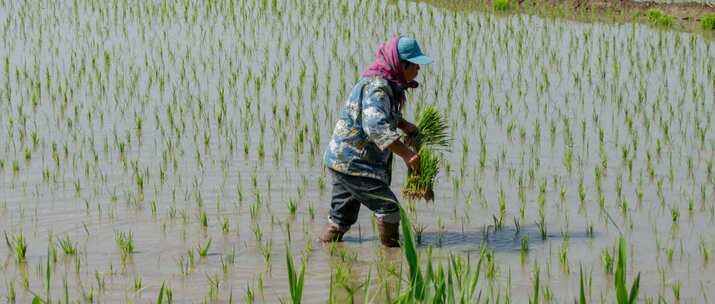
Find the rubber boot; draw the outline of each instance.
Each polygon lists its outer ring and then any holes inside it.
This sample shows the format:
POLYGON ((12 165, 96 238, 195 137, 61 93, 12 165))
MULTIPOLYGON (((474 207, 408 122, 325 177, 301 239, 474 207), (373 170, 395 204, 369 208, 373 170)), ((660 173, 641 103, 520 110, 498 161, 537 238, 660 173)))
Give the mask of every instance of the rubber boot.
POLYGON ((380 240, 382 244, 386 247, 400 247, 399 238, 399 223, 386 223, 380 220, 377 220, 377 224, 379 235, 380 240))
POLYGON ((342 242, 343 235, 349 230, 349 227, 342 227, 336 224, 332 223, 327 223, 324 227, 319 237, 320 241, 325 243, 330 242, 342 242))

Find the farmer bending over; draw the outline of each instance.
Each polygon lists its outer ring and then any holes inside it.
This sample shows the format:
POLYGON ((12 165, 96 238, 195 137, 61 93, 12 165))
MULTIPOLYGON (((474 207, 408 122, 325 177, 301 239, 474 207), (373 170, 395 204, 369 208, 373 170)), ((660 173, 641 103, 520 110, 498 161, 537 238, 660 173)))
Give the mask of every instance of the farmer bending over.
POLYGON ((399 139, 398 128, 408 135, 408 139, 414 138, 418 131, 416 126, 402 118, 401 112, 405 102, 405 90, 419 86, 415 80, 421 65, 431 63, 432 59, 422 53, 415 39, 397 36, 382 44, 377 51, 375 63, 367 69, 352 90, 336 124, 330 143, 324 154, 324 164, 329 168, 332 175, 333 185, 329 222, 322 230, 320 240, 324 242, 341 241, 343 236, 356 221, 361 202, 375 213, 381 243, 388 247, 398 247, 400 214, 397 198, 390 188, 392 160, 392 153, 398 154, 412 171, 419 172, 420 162, 418 155, 399 139))

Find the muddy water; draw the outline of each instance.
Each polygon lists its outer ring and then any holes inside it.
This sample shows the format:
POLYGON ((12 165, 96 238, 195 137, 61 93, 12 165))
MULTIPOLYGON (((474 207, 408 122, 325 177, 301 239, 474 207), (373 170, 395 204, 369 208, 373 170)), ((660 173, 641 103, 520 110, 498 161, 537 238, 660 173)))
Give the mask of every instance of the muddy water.
MULTIPOLYGON (((367 208, 335 255, 314 240, 328 212, 330 177, 321 165, 321 156, 346 93, 370 60, 377 44, 395 33, 412 33, 436 62, 420 71, 421 87, 410 95, 406 116, 412 119, 418 106, 435 104, 449 115, 455 140, 437 183, 435 203, 410 202, 414 225, 424 226, 420 248, 434 247, 435 256, 454 254, 475 257, 484 244, 493 251, 497 270, 492 284, 483 283, 482 294, 508 294, 520 304, 530 295, 534 265, 541 267, 543 291, 555 302, 571 302, 577 294, 579 264, 592 276, 592 301, 613 301, 612 275, 603 270, 603 252, 611 250, 621 231, 629 242, 629 279, 640 271, 642 299, 675 300, 674 287, 679 285, 684 302, 709 302, 713 297, 712 267, 702 254, 714 247, 713 177, 706 170, 713 157, 712 118, 715 46, 701 36, 659 31, 635 24, 587 24, 529 16, 455 12, 410 2, 307 3, 291 1, 221 4, 119 2, 115 4, 81 1, 46 4, 2 2, 3 57, 0 153, 0 228, 11 238, 22 233, 28 242, 27 263, 19 263, 7 246, 0 246, 4 296, 14 287, 19 303, 30 301, 33 292, 44 296, 48 240, 68 237, 78 246, 79 258, 65 256, 57 245, 50 289, 53 298, 92 299, 101 302, 153 302, 163 282, 172 288, 176 302, 247 300, 252 292, 257 302, 276 302, 289 296, 284 254, 288 239, 296 260, 307 252, 305 303, 326 302, 335 265, 346 259, 356 284, 378 268, 403 261, 399 251, 380 249, 367 208), (122 259, 115 236, 132 231, 136 252, 122 259), (544 206, 545 238, 538 226, 540 201, 544 206), (197 246, 213 240, 206 257, 198 257, 197 246), (521 257, 522 239, 529 239, 529 250, 521 257), (218 293, 211 294, 210 281, 218 279, 218 293), (294 215, 287 208, 289 200, 298 204, 294 215), (503 228, 494 227, 494 219, 502 216, 503 228), (578 194, 582 179, 584 200, 578 194), (193 254, 194 265, 184 266, 193 254), (566 161, 569 150, 571 173, 566 161)), ((392 188, 398 193, 404 181, 404 164, 396 162, 392 188)), ((373 282, 372 294, 385 294, 380 284, 373 282)))

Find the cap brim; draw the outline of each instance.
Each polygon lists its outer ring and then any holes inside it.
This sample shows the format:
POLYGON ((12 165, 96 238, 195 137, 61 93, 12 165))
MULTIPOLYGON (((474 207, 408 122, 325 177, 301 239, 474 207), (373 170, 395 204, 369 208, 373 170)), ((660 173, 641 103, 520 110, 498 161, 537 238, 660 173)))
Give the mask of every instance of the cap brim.
POLYGON ((415 64, 423 65, 430 64, 433 62, 433 59, 429 57, 424 55, 420 55, 415 57, 406 59, 406 60, 415 64))

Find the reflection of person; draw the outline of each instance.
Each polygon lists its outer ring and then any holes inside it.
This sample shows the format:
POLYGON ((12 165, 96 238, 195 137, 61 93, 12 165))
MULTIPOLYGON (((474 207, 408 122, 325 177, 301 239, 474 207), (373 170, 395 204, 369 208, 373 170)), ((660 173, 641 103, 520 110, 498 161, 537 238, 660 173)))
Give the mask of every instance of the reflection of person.
POLYGON ((324 163, 330 169, 333 179, 333 187, 329 221, 321 231, 320 240, 324 242, 341 241, 343 236, 356 221, 361 202, 375 213, 381 242, 388 247, 399 247, 399 226, 400 216, 397 198, 390 188, 392 159, 392 153, 398 154, 412 171, 419 172, 420 161, 418 155, 399 139, 398 128, 408 135, 408 139, 414 138, 418 131, 416 126, 402 118, 401 113, 405 100, 405 90, 419 86, 414 80, 417 75, 421 65, 432 63, 432 59, 424 55, 415 39, 397 36, 381 45, 377 51, 375 63, 367 69, 353 89, 341 112, 328 147, 324 155, 324 163))

